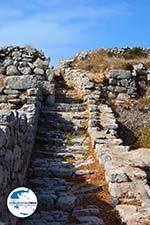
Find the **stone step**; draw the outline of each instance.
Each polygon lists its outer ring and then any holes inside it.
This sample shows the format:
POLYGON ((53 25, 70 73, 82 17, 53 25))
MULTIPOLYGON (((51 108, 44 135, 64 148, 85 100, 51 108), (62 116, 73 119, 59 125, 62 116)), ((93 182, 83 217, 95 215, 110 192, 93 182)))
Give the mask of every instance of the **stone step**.
POLYGON ((55 138, 44 136, 38 136, 37 134, 36 139, 37 142, 47 143, 55 145, 59 145, 63 144, 63 139, 61 138, 53 137, 55 138))
POLYGON ((80 196, 91 193, 96 193, 102 190, 102 187, 100 186, 95 186, 93 185, 92 187, 92 185, 88 187, 84 187, 81 189, 77 190, 74 192, 73 193, 80 196))
POLYGON ((76 176, 82 176, 94 174, 96 172, 94 170, 90 170, 86 169, 88 170, 85 169, 83 170, 76 170, 75 173, 76 176))
MULTIPOLYGON (((81 99, 77 99, 76 93, 69 92, 62 78, 59 83, 59 78, 57 78, 58 83, 56 85, 56 103, 52 106, 46 105, 42 107, 40 117, 36 139, 37 144, 31 162, 28 174, 28 184, 35 192, 38 197, 39 205, 36 213, 28 219, 21 225, 67 225, 103 225, 103 221, 99 217, 100 209, 94 205, 90 205, 83 207, 80 206, 80 200, 84 199, 85 196, 94 195, 101 190, 101 186, 89 185, 83 176, 89 176, 97 171, 89 169, 87 167, 93 163, 93 158, 89 157, 85 158, 85 155, 89 149, 85 132, 87 123, 89 118, 89 112, 87 109, 87 104, 83 103, 81 99), (79 182, 77 183, 73 181, 79 177, 79 182)), ((95 103, 99 96, 95 94, 90 98, 91 102, 91 105, 95 103)))
POLYGON ((79 104, 75 104, 61 103, 55 103, 55 105, 50 107, 50 106, 42 108, 42 112, 52 111, 63 112, 70 112, 68 111, 73 112, 81 112, 86 110, 86 105, 85 103, 81 104, 83 103, 79 104))
POLYGON ((23 221, 23 225, 32 225, 30 224, 35 225, 67 225, 67 224, 69 217, 69 213, 62 210, 56 210, 54 209, 49 211, 47 210, 42 210, 39 212, 35 214, 29 218, 28 218, 24 220, 23 221), (36 218, 35 216, 36 214, 36 218))
POLYGON ((56 120, 47 120, 46 122, 46 126, 45 124, 43 120, 44 119, 40 120, 39 121, 39 127, 42 128, 44 127, 49 129, 50 128, 54 130, 58 130, 58 132, 69 132, 75 130, 75 127, 73 123, 68 121, 66 122, 64 121, 60 122, 56 120))
POLYGON ((41 118, 39 121, 39 127, 45 127, 49 128, 49 129, 51 128, 52 129, 51 125, 55 124, 53 123, 58 124, 53 126, 56 127, 54 126, 59 127, 61 127, 59 128, 66 126, 64 127, 68 127, 69 130, 71 126, 72 128, 75 127, 84 128, 86 124, 86 120, 88 123, 88 120, 79 119, 71 118, 58 118, 58 120, 54 118, 55 119, 47 119, 47 122, 46 127, 45 125, 44 118, 41 118))
POLYGON ((79 216, 81 217, 76 217, 76 219, 80 222, 82 223, 80 224, 84 224, 85 225, 85 224, 90 225, 104 225, 104 221, 102 219, 95 216, 79 216))
POLYGON ((88 119, 88 111, 80 112, 61 112, 49 111, 45 111, 41 113, 40 118, 45 120, 46 119, 58 119, 65 118, 80 119, 88 119))
POLYGON ((53 130, 49 128, 40 127, 38 130, 37 135, 51 138, 57 138, 55 137, 59 138, 57 137, 62 138, 64 137, 62 136, 64 136, 62 132, 59 132, 59 130, 53 130))
POLYGON ((40 157, 48 157, 48 156, 52 158, 58 158, 60 157, 64 159, 73 159, 77 160, 78 159, 82 159, 83 157, 83 153, 78 153, 78 152, 76 153, 64 151, 62 153, 61 151, 57 153, 52 152, 40 151, 38 150, 36 151, 39 156, 40 154, 40 157))
POLYGON ((38 177, 36 178, 30 178, 29 181, 29 186, 33 188, 36 191, 34 192, 41 190, 51 190, 55 192, 56 191, 67 191, 68 187, 68 186, 65 181, 66 180, 54 177, 46 177, 40 178, 42 177, 38 177))
POLYGON ((81 207, 78 207, 74 208, 72 215, 75 217, 84 216, 98 216, 101 210, 100 208, 94 205, 88 205, 88 206, 84 208, 80 206, 81 207))
MULTIPOLYGON (((80 146, 78 145, 71 145, 73 146, 69 145, 67 147, 64 143, 63 145, 52 145, 52 146, 45 149, 46 148, 43 148, 43 152, 46 154, 56 154, 57 156, 61 156, 62 154, 62 156, 82 154, 83 154, 85 150, 85 153, 87 149, 88 150, 87 146, 85 145, 80 146)), ((42 149, 40 152, 42 153, 42 149)))

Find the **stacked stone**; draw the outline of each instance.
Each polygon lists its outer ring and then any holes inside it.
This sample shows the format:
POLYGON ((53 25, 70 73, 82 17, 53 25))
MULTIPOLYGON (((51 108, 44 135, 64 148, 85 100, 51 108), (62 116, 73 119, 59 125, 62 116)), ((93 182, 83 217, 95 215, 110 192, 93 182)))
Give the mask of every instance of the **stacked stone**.
POLYGON ((148 75, 148 71, 144 70, 143 68, 139 69, 138 65, 135 65, 133 71, 127 70, 118 69, 110 70, 107 75, 108 81, 107 92, 108 90, 108 96, 111 97, 113 96, 114 98, 118 96, 118 100, 121 96, 124 96, 134 98, 138 96, 141 96, 144 92, 145 94, 147 83, 148 75))
MULTIPOLYGON (((102 86, 93 84, 93 83, 89 86, 88 76, 85 75, 87 87, 83 78, 82 73, 75 76, 78 72, 70 69, 66 69, 63 75, 66 82, 75 88, 79 89, 83 89, 88 106, 89 115, 88 128, 88 132, 91 138, 92 144, 97 156, 99 163, 102 164, 105 170, 105 175, 107 180, 110 193, 112 197, 112 202, 118 211, 122 221, 129 225, 133 225, 142 224, 147 221, 150 222, 150 209, 149 211, 150 203, 149 197, 150 195, 150 188, 148 184, 149 176, 145 169, 150 167, 150 162, 149 158, 150 152, 146 149, 138 149, 130 152, 130 146, 124 146, 122 140, 118 136, 118 124, 114 114, 109 105, 100 103, 100 98, 102 90, 102 86)), ((129 71, 121 70, 114 70, 109 72, 109 79, 112 84, 115 81, 114 89, 120 87, 120 92, 117 94, 127 94, 130 86, 126 86, 126 93, 123 85, 117 86, 118 82, 124 82, 130 83, 133 76, 139 78, 138 72, 140 68, 134 67, 137 72, 136 76, 129 71)), ((137 89, 135 89, 136 94, 137 89)), ((141 77, 141 70, 140 75, 141 77)))
MULTIPOLYGON (((0 191, 0 198, 2 203, 0 207, 0 212, 3 212, 3 218, 7 218, 6 202, 6 198, 11 190, 15 187, 23 185, 25 175, 29 162, 32 151, 35 136, 36 132, 36 127, 38 119, 38 110, 40 110, 31 104, 26 107, 26 111, 20 110, 22 111, 12 110, 0 110, 0 191)), ((14 221, 11 221, 12 225, 14 221)))
POLYGON ((115 98, 118 94, 123 93, 125 93, 130 96, 133 97, 135 97, 137 94, 137 87, 135 79, 133 78, 132 77, 131 71, 127 70, 110 70, 107 75, 108 80, 109 84, 107 88, 109 95, 115 94, 115 98))
POLYGON ((49 67, 49 62, 50 60, 45 57, 42 52, 32 48, 28 47, 8 47, 0 49, 0 82, 0 103, 10 103, 14 109, 16 105, 22 105, 30 100, 31 102, 35 103, 35 98, 34 98, 37 94, 40 81, 47 80, 51 75, 51 71, 49 67), (32 98, 28 96, 33 96, 32 98))
MULTIPOLYGON (((138 50, 141 54, 149 56, 150 54, 150 48, 134 47, 125 47, 117 48, 119 47, 115 47, 113 48, 99 48, 95 49, 94 52, 97 52, 102 51, 108 54, 113 55, 116 57, 121 57, 125 55, 123 54, 129 53, 129 54, 135 51, 135 55, 136 54, 136 50, 138 55, 138 50)), ((76 53, 75 58, 81 59, 82 60, 86 59, 89 55, 93 53, 93 51, 94 50, 89 50, 87 51, 82 51, 78 53, 76 53)), ((69 59, 65 60, 65 61, 69 61, 67 60, 69 59)), ((71 59, 74 60, 74 58, 71 59)))
MULTIPOLYGON (((113 48, 103 48, 98 50, 103 50, 107 52, 108 53, 109 53, 113 54, 117 56, 117 55, 120 56, 120 54, 128 53, 129 52, 135 49, 136 49, 136 47, 130 47, 132 48, 128 47, 124 47, 120 48, 115 47, 113 48)), ((137 51, 139 48, 141 52, 141 53, 146 54, 150 54, 150 48, 143 48, 137 47, 137 51)))
MULTIPOLYGON (((141 96, 146 92, 148 84, 148 80, 150 80, 150 71, 145 68, 143 64, 136 64, 138 65, 133 65, 133 70, 115 69, 109 70, 106 76, 108 83, 107 85, 101 85, 103 94, 108 97, 111 98, 117 99, 119 104, 129 99, 129 98, 133 98, 141 96)), ((78 69, 73 69, 71 65, 73 60, 74 59, 71 59, 67 60, 61 61, 60 67, 62 75, 65 77, 63 78, 67 77, 66 82, 70 85, 74 86, 74 84, 77 88, 82 89, 84 85, 85 86, 90 88, 93 87, 94 83, 90 81, 91 74, 89 72, 78 69)))
POLYGON ((90 74, 89 72, 80 70, 81 69, 72 69, 71 65, 72 59, 71 61, 69 60, 62 60, 60 63, 60 68, 61 74, 64 78, 66 82, 69 85, 67 86, 72 86, 77 88, 79 89, 83 89, 83 86, 88 89, 88 88, 92 88, 94 87, 94 83, 89 80, 90 74))
POLYGON ((16 225, 16 221, 14 217, 12 217, 6 208, 6 199, 10 191, 16 187, 22 186, 25 181, 26 172, 28 168, 34 143, 41 106, 45 101, 49 104, 54 103, 54 93, 55 87, 53 81, 53 75, 49 66, 49 61, 42 53, 35 49, 28 47, 8 47, 0 49, 0 104, 0 108, 2 109, 4 105, 7 110, 0 110, 0 191, 0 198, 2 203, 0 206, 0 216, 5 220, 6 224, 16 225))

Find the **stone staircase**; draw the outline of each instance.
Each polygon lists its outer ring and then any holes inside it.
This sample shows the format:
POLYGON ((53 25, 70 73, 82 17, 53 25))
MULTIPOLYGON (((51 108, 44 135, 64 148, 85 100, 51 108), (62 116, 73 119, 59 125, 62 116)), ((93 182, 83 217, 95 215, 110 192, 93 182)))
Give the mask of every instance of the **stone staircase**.
POLYGON ((138 149, 130 152, 130 146, 124 146, 122 141, 118 136, 118 124, 114 114, 110 106, 101 100, 101 87, 98 85, 93 86, 89 83, 85 86, 83 98, 81 93, 72 88, 70 83, 68 87, 62 77, 56 77, 55 80, 56 91, 55 96, 55 103, 50 105, 46 104, 42 106, 38 127, 35 145, 27 178, 26 186, 32 189, 37 195, 39 204, 36 212, 29 218, 23 220, 17 225, 111 225, 120 225, 124 222, 128 225, 136 225, 143 224, 144 221, 149 221, 150 212, 149 207, 150 203, 149 198, 149 175, 145 168, 149 168, 150 161, 148 156, 150 152, 146 149, 138 149), (121 218, 116 214, 114 208, 115 206, 121 218))
POLYGON ((86 132, 88 119, 87 105, 82 99, 77 97, 78 95, 75 90, 68 88, 61 77, 57 77, 56 80, 56 103, 53 105, 44 105, 41 112, 39 123, 37 136, 30 167, 28 173, 26 186, 32 189, 37 195, 39 204, 36 212, 31 217, 20 222, 21 225, 80 225, 78 224, 87 225, 103 225, 104 221, 101 217, 101 210, 97 205, 89 203, 85 205, 81 203, 85 196, 91 196, 100 191, 101 187, 90 184, 83 178, 86 174, 89 176, 95 172, 86 168, 86 167, 92 164, 94 160, 92 156, 85 156, 89 149, 89 138, 86 132))

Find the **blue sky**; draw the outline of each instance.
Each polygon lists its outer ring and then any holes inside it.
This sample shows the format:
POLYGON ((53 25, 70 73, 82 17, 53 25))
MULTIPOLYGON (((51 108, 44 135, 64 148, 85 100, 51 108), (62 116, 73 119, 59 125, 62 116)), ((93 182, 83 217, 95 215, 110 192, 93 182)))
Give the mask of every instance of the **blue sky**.
POLYGON ((7 0, 3 1, 1 0, 0 5, 0 46, 13 45, 11 44, 20 45, 31 45, 34 47, 42 49, 46 55, 51 57, 52 61, 51 65, 56 65, 60 59, 72 56, 79 51, 92 49, 102 47, 138 46, 150 47, 150 31, 149 27, 150 19, 150 15, 149 11, 150 5, 150 0, 131 0, 133 1, 125 0, 28 0, 7 0))

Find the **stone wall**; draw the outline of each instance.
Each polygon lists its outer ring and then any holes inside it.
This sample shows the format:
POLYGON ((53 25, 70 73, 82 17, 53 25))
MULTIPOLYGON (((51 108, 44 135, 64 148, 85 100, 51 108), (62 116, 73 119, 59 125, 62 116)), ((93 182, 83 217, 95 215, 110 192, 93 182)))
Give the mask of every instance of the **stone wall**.
POLYGON ((51 60, 45 58, 44 54, 37 50, 29 47, 25 48, 15 47, 9 47, 5 48, 1 48, 0 51, 0 103, 8 104, 10 108, 20 108, 23 104, 28 103, 34 103, 36 98, 35 97, 38 93, 38 88, 42 82, 51 79, 51 70, 49 67, 49 61, 51 60))
POLYGON ((107 74, 108 83, 107 86, 107 90, 108 96, 112 97, 114 94, 114 98, 117 97, 119 98, 118 94, 122 93, 128 97, 133 98, 137 97, 142 96, 145 94, 147 88, 149 76, 149 71, 145 69, 143 65, 141 64, 137 65, 135 65, 133 70, 132 71, 128 70, 110 70, 107 74))
MULTIPOLYGON (((132 225, 143 224, 143 222, 149 220, 150 210, 149 211, 150 201, 149 199, 150 195, 150 188, 148 184, 149 177, 145 169, 150 167, 150 151, 147 149, 138 149, 131 151, 129 146, 124 146, 123 141, 119 138, 118 133, 118 123, 112 110, 110 106, 102 101, 101 100, 102 90, 102 86, 93 83, 89 81, 88 77, 88 73, 78 70, 74 70, 70 68, 66 67, 61 67, 61 72, 67 84, 77 89, 82 89, 84 92, 84 99, 86 100, 88 107, 89 120, 88 121, 88 132, 91 138, 93 148, 96 154, 97 158, 99 162, 104 168, 109 190, 112 197, 112 203, 116 208, 121 218, 122 222, 128 225, 132 225)), ((129 76, 129 80, 131 77, 131 73, 123 71, 122 75, 129 76)), ((122 76, 122 80, 124 79, 122 76)), ((118 77, 118 71, 117 74, 118 77)))
POLYGON ((35 138, 39 115, 42 104, 46 101, 50 104, 54 103, 54 91, 53 76, 49 67, 49 59, 46 59, 43 53, 29 47, 22 48, 18 47, 8 47, 0 49, 0 115, 0 198, 1 202, 0 207, 0 217, 8 224, 16 224, 15 217, 11 216, 6 207, 6 200, 10 191, 15 188, 24 185, 26 172, 29 165, 35 138))
MULTIPOLYGON (((101 85, 101 89, 104 96, 109 98, 118 100, 118 103, 125 99, 126 100, 130 98, 136 98, 145 95, 148 86, 150 81, 150 72, 149 70, 145 68, 143 64, 139 64, 131 66, 130 70, 118 69, 111 69, 107 71, 106 76, 106 81, 105 83, 101 85)), ((70 74, 69 78, 71 83, 72 77, 78 84, 78 86, 81 85, 80 81, 77 77, 83 78, 84 83, 89 81, 90 83, 92 77, 90 73, 86 71, 74 69, 72 67, 72 63, 75 59, 71 59, 67 60, 61 61, 60 67, 65 69, 65 71, 70 74)), ((99 76, 98 72, 96 76, 99 76)))

